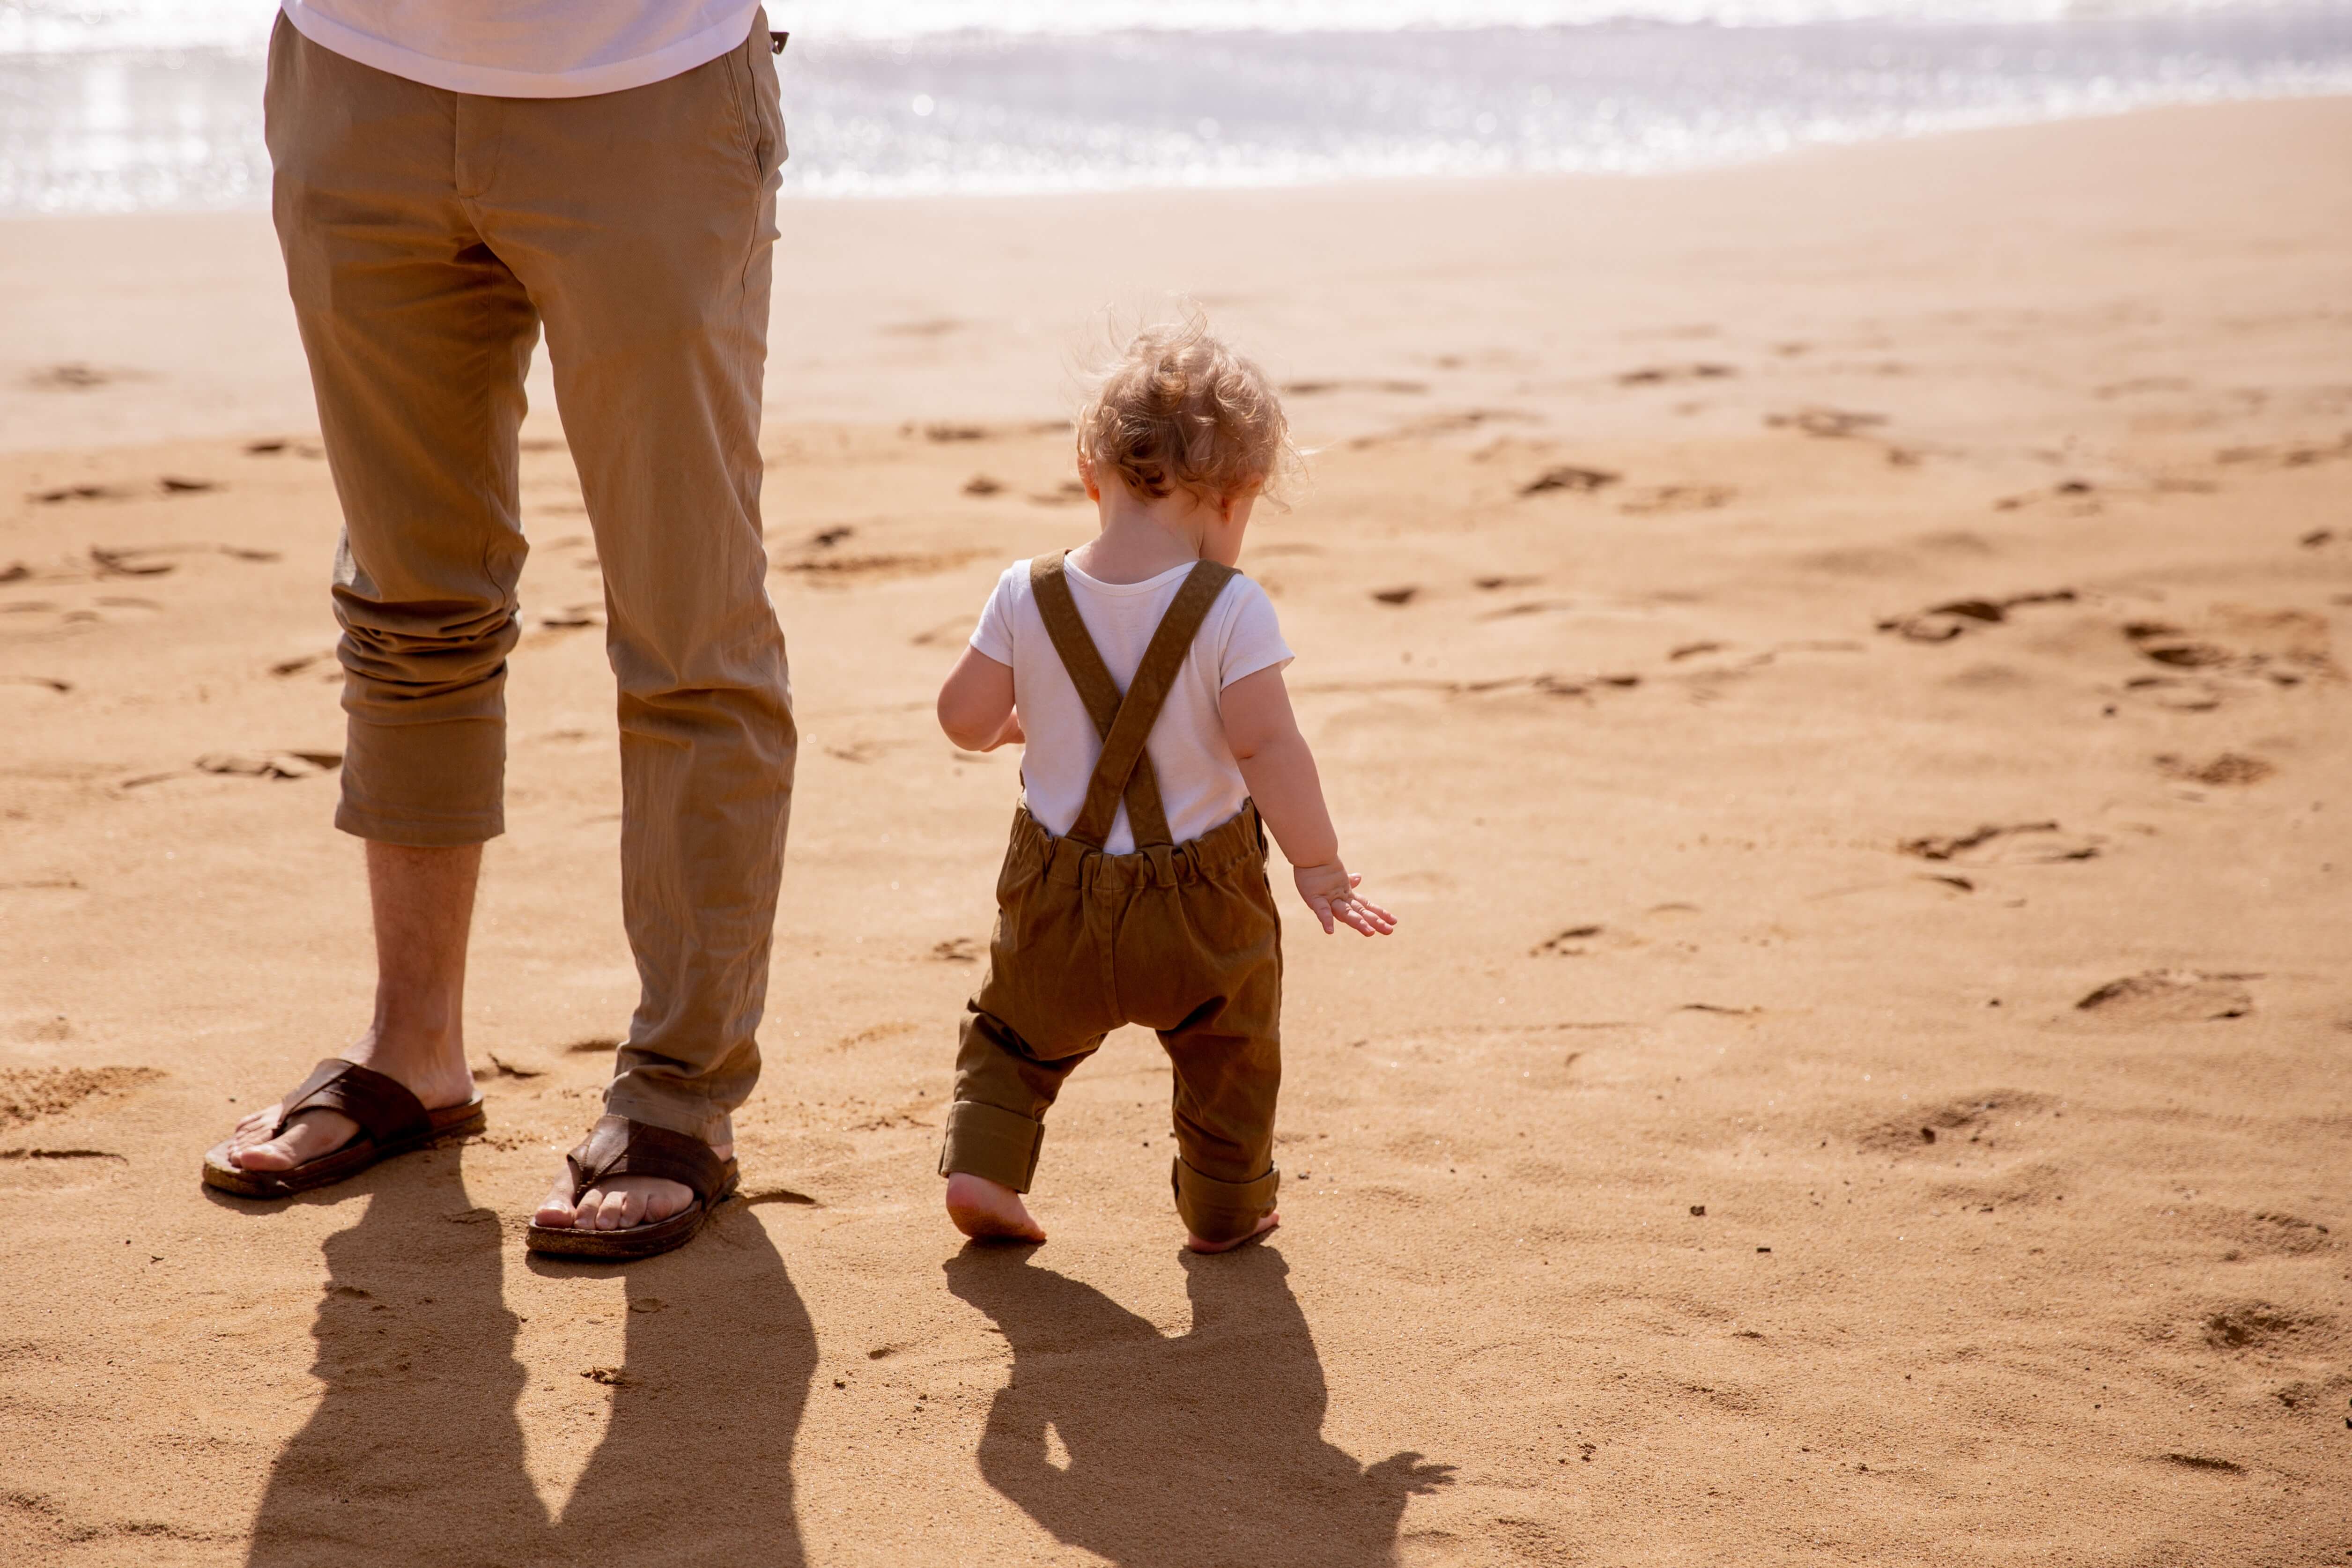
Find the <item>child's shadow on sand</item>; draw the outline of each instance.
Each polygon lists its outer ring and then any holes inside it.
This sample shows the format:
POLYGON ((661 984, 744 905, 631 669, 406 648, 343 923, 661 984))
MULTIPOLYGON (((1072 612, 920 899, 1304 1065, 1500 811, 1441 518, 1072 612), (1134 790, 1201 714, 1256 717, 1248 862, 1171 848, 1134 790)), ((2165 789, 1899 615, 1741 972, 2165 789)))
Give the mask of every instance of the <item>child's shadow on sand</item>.
MULTIPOLYGON (((763 1231, 741 1204, 729 1205, 691 1248, 627 1271, 625 1347, 600 1443, 559 1517, 551 1517, 529 1475, 517 1404, 529 1376, 515 1354, 519 1321, 503 1299, 502 1272, 515 1254, 494 1213, 468 1205, 456 1159, 428 1172, 389 1173, 357 1224, 325 1242, 330 1278, 314 1331, 325 1395, 275 1462, 256 1521, 248 1561, 256 1568, 507 1568, 537 1563, 625 1563, 798 1568, 803 1562, 789 1463, 817 1356, 810 1318, 763 1231)), ((589 1355, 576 1368, 558 1357, 559 1400, 569 1405, 589 1355)))
POLYGON ((1129 1568, 1192 1568, 1202 1563, 1245 1562, 1266 1568, 1366 1568, 1392 1562, 1405 1500, 1449 1483, 1451 1468, 1406 1451, 1366 1468, 1320 1436, 1328 1396, 1320 1362, 1280 1254, 1262 1245, 1220 1258, 1183 1257, 1194 1322, 1189 1334, 1169 1338, 1096 1289, 1032 1264, 1030 1253, 970 1246, 945 1265, 950 1289, 995 1321, 1014 1351, 1013 1375, 995 1399, 977 1456, 982 1477, 1055 1536, 1129 1568), (1051 1454, 1049 1426, 1067 1459, 1051 1454))

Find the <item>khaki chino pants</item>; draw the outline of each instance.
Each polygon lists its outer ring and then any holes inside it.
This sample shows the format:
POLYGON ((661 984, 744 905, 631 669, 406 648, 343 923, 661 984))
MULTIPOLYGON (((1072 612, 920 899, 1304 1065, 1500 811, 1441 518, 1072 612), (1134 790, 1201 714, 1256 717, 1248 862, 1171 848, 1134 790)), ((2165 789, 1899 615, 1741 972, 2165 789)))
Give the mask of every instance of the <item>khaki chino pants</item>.
POLYGON ((986 975, 967 1010, 940 1172, 974 1173, 1024 1193, 1030 1189, 1043 1142, 1043 1119, 1069 1075, 1118 1026, 1136 1022, 1155 1029, 1173 1065, 1174 1194, 1180 1215, 1193 1234, 1212 1242, 1246 1237, 1275 1205, 1279 1178, 1272 1163, 1274 1118, 1279 1086, 1280 923, 1265 873, 1266 847, 1254 805, 1185 844, 1115 856, 1048 834, 1024 809, 1017 813, 998 886, 999 913, 986 975))
POLYGON ((784 642, 766 589, 758 440, 782 127, 764 16, 740 48, 663 82, 595 97, 518 100, 448 92, 371 68, 310 42, 280 18, 272 41, 266 106, 276 221, 345 529, 333 579, 349 731, 338 826, 368 839, 425 847, 478 844, 502 832, 506 661, 518 638, 516 583, 528 548, 520 523, 518 468, 526 367, 541 326, 603 570, 621 738, 624 920, 641 976, 641 996, 607 1100, 608 1110, 716 1142, 730 1138, 729 1114, 751 1090, 795 754, 784 642))

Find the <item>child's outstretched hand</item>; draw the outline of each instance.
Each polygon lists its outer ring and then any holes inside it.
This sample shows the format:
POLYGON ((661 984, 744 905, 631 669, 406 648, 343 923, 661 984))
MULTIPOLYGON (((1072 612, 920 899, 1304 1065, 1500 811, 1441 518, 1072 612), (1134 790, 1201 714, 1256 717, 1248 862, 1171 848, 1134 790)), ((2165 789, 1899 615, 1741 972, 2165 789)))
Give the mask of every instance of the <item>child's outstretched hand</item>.
POLYGON ((1368 937, 1392 933, 1396 923, 1393 915, 1357 895, 1354 890, 1362 881, 1360 875, 1349 875, 1341 863, 1335 861, 1324 865, 1294 867, 1294 879, 1301 896, 1328 934, 1336 931, 1335 921, 1345 923, 1368 937))

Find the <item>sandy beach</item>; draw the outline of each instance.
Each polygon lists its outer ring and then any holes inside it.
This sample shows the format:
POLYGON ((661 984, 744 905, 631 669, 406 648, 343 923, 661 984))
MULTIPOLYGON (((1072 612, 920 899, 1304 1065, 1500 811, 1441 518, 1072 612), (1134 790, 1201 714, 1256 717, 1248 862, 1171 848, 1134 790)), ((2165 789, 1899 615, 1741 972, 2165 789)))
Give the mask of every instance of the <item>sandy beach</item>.
POLYGON ((509 834, 488 851, 467 1029, 491 1130, 292 1204, 241 1205, 198 1187, 201 1152, 362 1026, 372 984, 359 847, 330 826, 341 732, 326 578, 339 522, 266 214, 0 222, 0 1562, 32 1564, 2313 1564, 2352 1561, 2352 999, 2345 977, 2352 692, 2334 633, 2352 627, 2352 99, 2186 109, 1854 147, 1695 175, 788 205, 770 375, 768 529, 803 739, 759 1096, 739 1117, 747 1193, 688 1250, 620 1272, 526 1259, 520 1222, 591 1116, 637 988, 617 915, 615 736, 593 547, 541 365, 526 445, 527 627, 510 677, 509 834), (1276 597, 1349 862, 1405 923, 1386 943, 1326 938, 1289 908, 1282 1227, 1268 1246, 1189 1258, 1168 1203, 1167 1064, 1134 1030, 1076 1076, 1053 1119, 1034 1205, 1054 1238, 1034 1252, 962 1248, 932 1175, 961 1004, 975 981, 1018 761, 955 752, 930 700, 1002 565, 1091 531, 1067 488, 1071 368, 1099 308, 1184 289, 1284 381, 1313 478, 1292 511, 1261 514, 1243 563, 1276 597))

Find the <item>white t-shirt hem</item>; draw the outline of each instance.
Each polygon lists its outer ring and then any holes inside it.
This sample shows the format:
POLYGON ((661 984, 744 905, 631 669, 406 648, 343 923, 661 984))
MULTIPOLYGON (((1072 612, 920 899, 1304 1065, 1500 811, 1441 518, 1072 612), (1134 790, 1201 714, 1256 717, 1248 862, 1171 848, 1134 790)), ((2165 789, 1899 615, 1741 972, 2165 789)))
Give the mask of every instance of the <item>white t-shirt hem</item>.
POLYGON ((739 15, 646 55, 569 71, 551 73, 510 70, 438 58, 406 49, 315 13, 299 0, 281 0, 281 10, 290 24, 311 42, 358 63, 428 86, 477 96, 541 99, 594 96, 654 84, 693 69, 745 43, 760 0, 740 5, 739 15))

